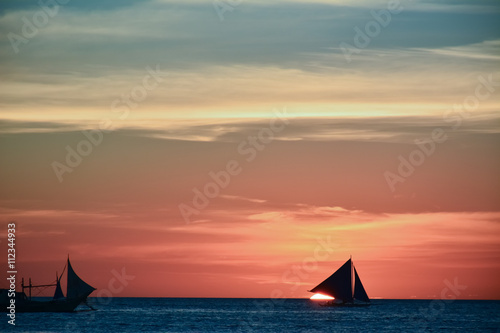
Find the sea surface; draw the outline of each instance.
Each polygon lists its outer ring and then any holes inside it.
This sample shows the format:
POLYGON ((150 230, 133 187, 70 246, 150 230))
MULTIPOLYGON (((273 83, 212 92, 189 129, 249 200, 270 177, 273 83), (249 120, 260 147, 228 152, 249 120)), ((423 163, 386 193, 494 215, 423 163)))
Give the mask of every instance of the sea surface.
POLYGON ((91 333, 110 332, 298 332, 487 332, 500 333, 500 301, 473 301, 457 300, 453 301, 429 300, 373 300, 370 307, 341 308, 337 307, 322 307, 315 301, 303 299, 239 299, 153 298, 114 298, 105 304, 94 299, 90 302, 99 310, 93 311, 79 311, 72 313, 17 313, 15 327, 8 324, 6 314, 2 313, 3 318, 0 327, 0 332, 87 332, 91 333))

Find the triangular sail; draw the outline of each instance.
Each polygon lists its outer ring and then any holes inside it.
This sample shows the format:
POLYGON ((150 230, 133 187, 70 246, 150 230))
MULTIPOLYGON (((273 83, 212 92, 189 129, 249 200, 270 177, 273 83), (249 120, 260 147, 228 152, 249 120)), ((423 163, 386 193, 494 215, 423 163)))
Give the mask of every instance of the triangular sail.
POLYGON ((60 282, 60 278, 57 278, 56 288, 55 293, 53 297, 54 300, 64 298, 64 295, 61 286, 60 282))
POLYGON ((68 261, 67 284, 67 299, 81 298, 85 298, 96 289, 94 288, 82 280, 74 271, 70 263, 69 258, 68 261))
POLYGON ((363 286, 355 268, 354 267, 355 279, 354 286, 355 284, 354 291, 354 298, 358 300, 366 302, 370 302, 370 300, 363 286))
POLYGON ((352 281, 352 275, 351 258, 345 264, 329 277, 317 286, 311 290, 311 292, 318 293, 329 296, 342 300, 344 302, 353 302, 352 281))

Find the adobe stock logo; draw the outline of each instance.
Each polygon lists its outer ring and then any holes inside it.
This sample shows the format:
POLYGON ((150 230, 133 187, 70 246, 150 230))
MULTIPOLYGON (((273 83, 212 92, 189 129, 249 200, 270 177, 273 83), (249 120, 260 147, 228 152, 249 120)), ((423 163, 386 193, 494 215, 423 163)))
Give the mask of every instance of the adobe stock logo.
POLYGON ((404 183, 416 170, 416 168, 420 166, 437 151, 438 145, 447 141, 449 137, 447 133, 450 133, 459 129, 462 125, 464 119, 468 119, 472 116, 471 112, 476 111, 479 107, 481 102, 486 100, 496 91, 496 87, 500 86, 500 81, 493 81, 493 73, 486 76, 481 75, 477 77, 478 82, 474 90, 474 94, 467 95, 461 104, 455 104, 443 114, 442 120, 447 123, 454 124, 447 132, 443 127, 434 128, 427 139, 420 139, 413 140, 417 147, 410 152, 407 158, 401 155, 398 156, 399 164, 397 168, 397 172, 385 171, 383 175, 388 185, 391 192, 395 192, 397 183, 404 183))
MULTIPOLYGON (((201 211, 208 207, 211 199, 218 197, 222 190, 227 188, 233 178, 243 172, 243 167, 242 163, 235 159, 227 161, 224 169, 217 172, 212 171, 207 174, 211 180, 204 184, 201 188, 196 187, 192 189, 193 194, 192 205, 184 203, 179 204, 178 208, 186 224, 192 223, 191 219, 195 215, 199 215, 201 211)), ((237 151, 240 156, 244 156, 245 162, 251 162, 255 160, 259 152, 263 151, 267 145, 274 141, 277 134, 283 131, 289 123, 288 116, 286 108, 281 112, 275 110, 275 117, 269 121, 269 126, 263 128, 255 135, 251 135, 238 144, 237 151)))
MULTIPOLYGON (((65 164, 58 161, 53 161, 51 165, 55 175, 61 184, 63 181, 63 176, 67 173, 71 173, 83 162, 83 158, 89 156, 95 148, 102 144, 104 137, 104 133, 114 130, 113 120, 109 118, 103 118, 99 123, 99 128, 80 131, 86 139, 80 140, 74 148, 69 145, 65 146, 66 150, 65 164)), ((123 121, 128 118, 131 109, 138 108, 140 103, 146 100, 150 93, 160 85, 164 80, 164 76, 169 74, 161 71, 158 64, 155 70, 149 66, 146 67, 147 74, 143 76, 141 82, 130 89, 128 94, 122 94, 120 98, 113 100, 110 107, 112 113, 117 113, 120 121, 123 121)))
POLYGON ((241 4, 243 0, 213 0, 212 4, 221 22, 225 20, 224 15, 227 12, 233 12, 235 8, 241 4))
POLYGON ((50 19, 55 17, 58 13, 61 5, 65 5, 71 0, 46 0, 48 1, 39 0, 38 3, 40 9, 34 13, 30 19, 25 16, 22 17, 23 24, 21 28, 21 35, 12 32, 8 32, 7 36, 15 53, 19 53, 19 46, 22 44, 26 44, 32 39, 38 35, 40 30, 46 27, 49 23, 50 19))
POLYGON ((387 27, 391 23, 393 15, 401 13, 404 9, 399 0, 389 0, 387 3, 387 9, 382 9, 378 11, 371 10, 370 13, 373 19, 366 23, 363 30, 356 25, 353 29, 355 33, 353 40, 353 45, 343 42, 339 43, 339 47, 342 52, 347 63, 351 63, 353 54, 358 54, 370 44, 373 39, 379 36, 383 29, 387 27))
POLYGON ((237 332, 251 332, 255 330, 259 330, 262 326, 265 316, 279 306, 282 307, 284 302, 298 290, 309 278, 311 273, 317 270, 318 266, 318 262, 324 262, 341 246, 333 241, 330 235, 317 239, 317 244, 314 249, 313 255, 304 258, 300 264, 293 265, 281 275, 281 283, 291 287, 287 288, 279 288, 272 290, 268 299, 257 300, 253 301, 255 308, 253 311, 249 311, 250 314, 244 319, 240 320, 240 323, 237 332))

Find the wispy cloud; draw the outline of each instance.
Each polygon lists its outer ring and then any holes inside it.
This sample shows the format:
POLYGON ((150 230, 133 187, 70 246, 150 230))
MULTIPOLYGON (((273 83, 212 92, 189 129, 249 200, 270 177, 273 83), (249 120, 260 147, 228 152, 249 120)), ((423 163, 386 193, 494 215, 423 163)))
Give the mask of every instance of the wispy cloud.
MULTIPOLYGON (((209 115, 261 114, 272 104, 286 104, 310 115, 330 115, 341 112, 361 115, 374 114, 436 112, 441 103, 463 98, 474 79, 469 73, 488 73, 498 67, 498 34, 491 27, 491 13, 470 14, 474 24, 466 26, 452 24, 458 14, 425 14, 411 11, 394 18, 392 24, 399 28, 386 30, 355 58, 352 65, 347 64, 338 46, 341 41, 353 42, 355 25, 363 26, 371 18, 369 8, 386 7, 385 1, 376 4, 367 1, 349 2, 344 1, 249 3, 238 8, 241 13, 236 20, 220 24, 210 3, 193 1, 188 3, 151 1, 141 2, 130 1, 120 5, 92 3, 97 7, 91 11, 92 4, 76 3, 60 9, 59 14, 26 46, 26 51, 14 56, 5 34, 1 40, 3 50, 0 54, 2 78, 0 99, 4 117, 12 119, 36 119, 41 120, 78 118, 83 122, 110 113, 110 104, 114 99, 130 90, 142 77, 144 66, 160 63, 162 69, 169 72, 168 82, 152 94, 131 119, 144 120, 183 115, 188 119, 209 115), (427 20, 419 26, 419 35, 412 35, 419 17, 427 20), (439 23, 440 34, 432 28, 439 23)), ((23 4, 11 4, 0 20, 2 31, 18 32, 22 25, 22 17, 31 15, 39 8, 23 4)), ((477 3, 440 2, 441 7, 456 8, 462 5, 477 8, 477 3)), ((498 106, 498 100, 491 100, 484 106, 491 110, 498 106)), ((437 4, 428 2, 417 2, 414 7, 437 4)), ((491 7, 491 2, 480 3, 491 7)))
POLYGON ((264 203, 267 201, 262 199, 248 198, 239 196, 229 195, 221 195, 220 197, 225 199, 232 200, 245 201, 253 203, 264 203))
MULTIPOLYGON (((330 117, 326 116, 308 117, 295 117, 284 132, 274 139, 278 141, 365 141, 411 143, 415 140, 427 136, 436 128, 450 128, 453 124, 444 116, 445 108, 439 116, 402 116, 354 117, 344 116, 330 117)), ((271 114, 262 114, 249 118, 200 118, 193 121, 165 119, 138 121, 131 123, 116 120, 114 134, 120 135, 152 138, 166 140, 177 140, 199 142, 223 142, 236 144, 257 133, 268 124, 271 114)), ((69 120, 53 122, 46 122, 11 120, 0 120, 0 134, 6 135, 41 134, 61 133, 65 135, 80 136, 82 130, 94 130, 98 128, 98 123, 69 120)), ((452 130, 454 137, 499 133, 498 116, 497 112, 477 112, 472 116, 467 118, 460 127, 452 130)), ((236 197, 227 196, 224 198, 236 200, 236 197)))

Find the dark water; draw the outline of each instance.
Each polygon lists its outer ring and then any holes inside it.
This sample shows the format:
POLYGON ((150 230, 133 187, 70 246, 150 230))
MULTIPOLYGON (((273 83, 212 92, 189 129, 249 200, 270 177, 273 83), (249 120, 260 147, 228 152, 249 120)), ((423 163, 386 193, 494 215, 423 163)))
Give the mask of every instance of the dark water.
POLYGON ((500 301, 450 301, 408 300, 373 300, 371 307, 349 308, 320 307, 316 302, 300 299, 181 299, 156 298, 114 298, 107 304, 92 301, 99 310, 70 313, 45 313, 41 314, 25 313, 16 314, 16 327, 7 324, 7 315, 2 314, 3 318, 0 324, 0 332, 87 332, 91 333, 110 332, 275 332, 474 332, 500 332, 500 301))

